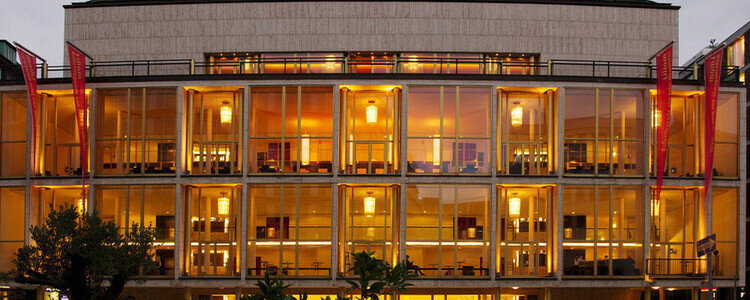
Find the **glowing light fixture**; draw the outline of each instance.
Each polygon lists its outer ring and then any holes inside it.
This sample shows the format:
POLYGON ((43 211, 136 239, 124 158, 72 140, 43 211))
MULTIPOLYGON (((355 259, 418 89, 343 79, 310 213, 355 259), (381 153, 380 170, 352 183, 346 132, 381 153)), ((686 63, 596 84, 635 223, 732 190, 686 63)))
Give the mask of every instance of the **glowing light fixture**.
POLYGON ((652 113, 652 127, 659 127, 659 126, 661 119, 661 112, 657 109, 655 109, 652 113))
POLYGON ((367 196, 364 199, 364 213, 370 215, 371 215, 375 213, 375 203, 376 199, 372 196, 373 192, 367 192, 367 196))
POLYGON ((440 156, 440 136, 441 135, 437 134, 433 136, 433 165, 437 166, 438 165, 439 165, 441 161, 440 156))
POLYGON ((408 63, 406 63, 407 72, 408 71, 414 73, 418 71, 418 69, 417 56, 413 55, 409 56, 408 57, 408 63))
POLYGON ((660 213, 660 201, 657 199, 652 199, 651 202, 651 213, 653 217, 659 217, 660 213))
POLYGON ((301 139, 301 164, 304 165, 308 165, 310 161, 310 141, 308 135, 303 135, 301 139))
POLYGON ((79 214, 83 215, 85 211, 86 206, 84 201, 83 198, 79 198, 77 201, 77 209, 79 214))
POLYGON ((330 55, 326 57, 324 66, 327 71, 327 72, 332 73, 335 71, 336 63, 335 65, 335 60, 334 56, 330 55))
POLYGON ((521 126, 523 123, 523 109, 520 105, 520 101, 514 101, 513 104, 516 105, 512 108, 511 113, 511 125, 517 127, 517 126, 521 126))
POLYGON ((366 122, 369 124, 373 124, 377 122, 378 114, 378 110, 374 103, 375 103, 374 100, 370 100, 369 102, 368 100, 369 106, 366 107, 366 122))
POLYGON ((223 101, 222 104, 223 104, 221 108, 220 109, 220 121, 222 125, 226 125, 231 124, 232 120, 232 109, 229 105, 229 101, 223 101))
MULTIPOLYGON (((508 205, 509 215, 512 216, 520 216, 521 206, 521 199, 518 197, 513 197, 509 199, 508 205)), ((512 195, 517 195, 517 192, 512 195)))
POLYGON ((467 229, 467 234, 469 239, 475 239, 476 237, 476 229, 475 227, 471 227, 467 229))
POLYGON ((229 213, 230 199, 226 196, 226 192, 221 192, 221 196, 218 200, 217 203, 217 211, 219 215, 228 215, 229 213))

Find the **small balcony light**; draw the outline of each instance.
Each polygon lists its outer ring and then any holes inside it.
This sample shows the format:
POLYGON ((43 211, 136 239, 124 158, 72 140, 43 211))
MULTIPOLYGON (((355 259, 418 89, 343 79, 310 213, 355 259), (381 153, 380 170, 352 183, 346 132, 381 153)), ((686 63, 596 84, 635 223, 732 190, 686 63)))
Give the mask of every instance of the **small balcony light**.
POLYGON ((418 59, 417 56, 413 55, 409 56, 408 57, 406 65, 405 63, 406 68, 409 73, 416 73, 418 70, 418 62, 417 64, 418 59))
POLYGON ((226 196, 226 192, 221 192, 221 197, 218 199, 217 204, 217 213, 220 215, 228 215, 229 213, 230 199, 226 196))
POLYGON ((226 125, 231 124, 232 120, 232 109, 229 105, 229 101, 223 101, 222 104, 223 104, 221 108, 220 109, 220 121, 222 125, 226 125))
POLYGON ((366 107, 366 122, 369 124, 373 124, 377 122, 378 114, 378 110, 374 103, 376 102, 373 100, 367 101, 370 105, 366 107))
POLYGON ((658 218, 660 214, 660 201, 657 199, 652 199, 651 202, 651 213, 653 217, 658 218))
POLYGON ((330 55, 326 57, 324 66, 326 70, 328 73, 332 73, 334 72, 336 67, 335 60, 334 56, 330 55))
POLYGON ((520 105, 520 101, 514 101, 513 104, 515 105, 511 111, 511 125, 515 127, 520 126, 523 124, 523 109, 520 105))
POLYGON ((652 113, 652 127, 656 128, 660 126, 659 125, 661 121, 661 112, 657 109, 655 109, 652 113))

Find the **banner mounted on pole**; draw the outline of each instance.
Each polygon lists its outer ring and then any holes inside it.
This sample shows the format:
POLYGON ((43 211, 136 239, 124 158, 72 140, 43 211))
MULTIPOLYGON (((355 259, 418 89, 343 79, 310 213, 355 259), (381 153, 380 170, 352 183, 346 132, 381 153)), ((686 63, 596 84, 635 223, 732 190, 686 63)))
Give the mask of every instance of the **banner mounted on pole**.
POLYGON ((705 72, 704 76, 705 82, 705 95, 704 146, 705 151, 704 168, 705 185, 704 196, 704 201, 708 200, 708 194, 713 172, 714 147, 716 118, 716 111, 720 80, 721 76, 721 72, 723 49, 719 49, 706 59, 704 65, 705 72))
POLYGON ((653 120, 657 128, 657 144, 656 165, 655 172, 657 177, 656 182, 657 186, 656 199, 660 199, 660 195, 666 166, 666 161, 669 133, 671 106, 672 72, 673 50, 673 44, 670 44, 656 56, 657 70, 657 100, 655 113, 653 120))
POLYGON ((37 138, 37 105, 38 101, 37 94, 37 79, 36 58, 19 47, 16 48, 20 60, 24 78, 26 84, 29 104, 31 111, 32 124, 31 141, 31 160, 30 164, 32 177, 36 175, 36 156, 37 144, 36 146, 37 138))
POLYGON ((82 186, 83 192, 82 196, 86 197, 85 184, 86 175, 88 168, 87 161, 87 113, 88 109, 85 92, 85 83, 86 61, 84 54, 77 50, 74 46, 68 45, 71 76, 76 112, 76 117, 80 146, 81 164, 82 186))

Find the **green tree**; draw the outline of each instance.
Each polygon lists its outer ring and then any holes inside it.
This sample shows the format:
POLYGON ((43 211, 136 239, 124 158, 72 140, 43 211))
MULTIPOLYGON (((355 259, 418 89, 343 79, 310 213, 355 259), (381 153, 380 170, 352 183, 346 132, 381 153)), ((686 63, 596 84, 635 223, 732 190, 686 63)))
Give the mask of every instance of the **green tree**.
POLYGON ((71 205, 62 205, 57 209, 51 206, 51 211, 41 226, 31 226, 30 231, 33 243, 20 248, 14 257, 15 270, 6 275, 18 283, 42 285, 58 289, 72 300, 104 299, 109 300, 116 299, 122 292, 125 284, 141 272, 147 273, 157 267, 151 245, 155 238, 155 230, 151 227, 138 226, 134 224, 122 234, 119 227, 112 222, 103 222, 96 212, 91 215, 79 214, 77 208, 71 205))
POLYGON ((380 296, 405 291, 406 287, 413 285, 406 281, 417 276, 409 271, 405 263, 399 263, 392 267, 385 261, 377 258, 373 256, 374 252, 364 252, 350 253, 353 263, 349 271, 359 278, 352 280, 347 280, 354 290, 359 291, 360 295, 359 300, 378 300, 380 296))
POLYGON ((278 277, 271 278, 269 270, 266 270, 263 280, 259 280, 256 284, 260 289, 260 293, 249 295, 243 295, 239 300, 307 300, 307 294, 300 295, 298 299, 290 295, 284 294, 285 290, 291 285, 285 285, 282 279, 278 277))

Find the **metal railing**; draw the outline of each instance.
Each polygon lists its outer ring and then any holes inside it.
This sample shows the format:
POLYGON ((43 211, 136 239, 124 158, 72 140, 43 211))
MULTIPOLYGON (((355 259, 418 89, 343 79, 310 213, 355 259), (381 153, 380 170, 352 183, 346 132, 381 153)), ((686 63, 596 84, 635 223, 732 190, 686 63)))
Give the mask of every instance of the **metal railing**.
POLYGON ((707 272, 707 259, 685 258, 651 258, 647 259, 647 274, 650 276, 669 276, 692 277, 706 276, 707 272))
MULTIPOLYGON (((91 61, 86 67, 87 77, 122 77, 174 75, 221 74, 324 74, 385 73, 408 74, 472 74, 495 75, 550 76, 592 77, 603 78, 655 78, 656 66, 648 62, 581 60, 555 59, 544 62, 510 62, 495 58, 427 58, 397 57, 382 59, 351 59, 347 56, 334 57, 251 58, 237 61, 197 62, 192 59, 113 61, 91 61)), ((50 66, 38 64, 39 78, 66 78, 70 76, 70 66, 50 66)), ((673 67, 673 79, 701 80, 703 76, 702 66, 695 67, 673 67)), ((722 71, 722 82, 739 82, 739 68, 735 66, 725 66, 722 71)), ((20 67, 16 65, 0 65, 0 69, 8 73, 20 74, 20 67)), ((0 80, 18 80, 23 78, 13 77, 0 80)))

